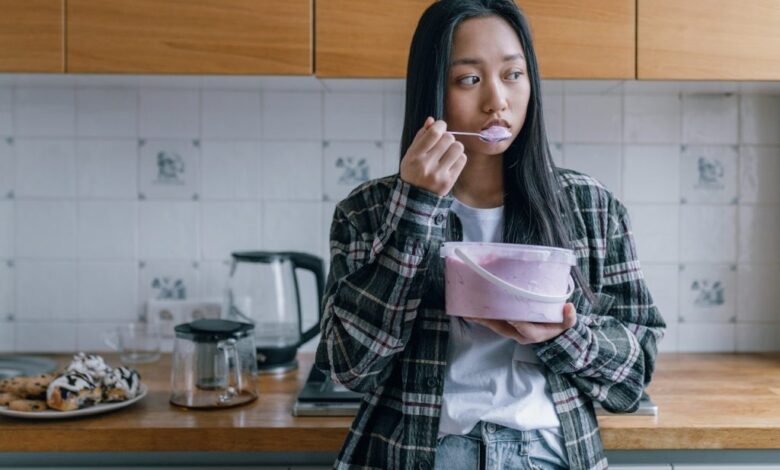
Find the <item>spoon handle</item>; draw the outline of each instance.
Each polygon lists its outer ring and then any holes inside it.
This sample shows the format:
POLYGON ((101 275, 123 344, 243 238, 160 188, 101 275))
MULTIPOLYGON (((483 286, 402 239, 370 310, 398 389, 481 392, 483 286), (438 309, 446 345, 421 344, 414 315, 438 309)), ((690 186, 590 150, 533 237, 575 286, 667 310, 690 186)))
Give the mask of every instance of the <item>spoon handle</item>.
POLYGON ((482 137, 481 133, 466 132, 446 131, 449 133, 455 135, 466 135, 482 137))

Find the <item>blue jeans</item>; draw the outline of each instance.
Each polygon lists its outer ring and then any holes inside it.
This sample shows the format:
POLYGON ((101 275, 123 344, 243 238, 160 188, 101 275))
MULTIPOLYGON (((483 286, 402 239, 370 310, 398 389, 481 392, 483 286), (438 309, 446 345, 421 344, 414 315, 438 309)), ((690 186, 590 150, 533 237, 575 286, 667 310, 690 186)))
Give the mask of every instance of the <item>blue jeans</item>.
POLYGON ((560 458, 547 443, 538 431, 520 431, 491 423, 479 422, 467 435, 447 435, 439 438, 435 461, 435 470, 483 469, 494 470, 512 469, 533 470, 552 470, 569 469, 568 463, 560 458))

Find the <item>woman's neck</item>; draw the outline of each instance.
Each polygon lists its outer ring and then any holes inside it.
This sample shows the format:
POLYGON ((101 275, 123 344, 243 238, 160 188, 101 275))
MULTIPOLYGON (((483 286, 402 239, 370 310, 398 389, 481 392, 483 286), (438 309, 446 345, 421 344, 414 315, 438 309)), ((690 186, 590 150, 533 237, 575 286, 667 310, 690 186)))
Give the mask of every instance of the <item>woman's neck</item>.
POLYGON ((484 156, 480 155, 474 158, 469 158, 468 162, 459 177, 453 188, 453 196, 466 205, 477 208, 489 208, 502 206, 504 201, 502 156, 488 155, 484 156))

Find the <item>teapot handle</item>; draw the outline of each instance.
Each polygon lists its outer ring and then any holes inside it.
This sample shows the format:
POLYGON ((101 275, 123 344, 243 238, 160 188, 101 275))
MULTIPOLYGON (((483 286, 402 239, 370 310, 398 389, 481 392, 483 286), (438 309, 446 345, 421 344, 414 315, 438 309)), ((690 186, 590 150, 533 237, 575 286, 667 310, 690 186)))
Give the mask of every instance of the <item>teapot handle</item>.
MULTIPOLYGON (((288 254, 292 262, 294 270, 298 268, 310 271, 315 275, 317 287, 318 322, 305 332, 301 330, 301 339, 298 345, 299 346, 313 338, 320 332, 320 321, 322 316, 322 312, 321 308, 325 281, 324 262, 320 257, 306 253, 298 252, 289 252, 288 254)), ((297 273, 296 276, 296 295, 298 302, 298 320, 299 328, 302 328, 302 312, 300 298, 297 285, 297 273)))
POLYGON ((225 367, 225 388, 218 398, 220 406, 230 404, 233 399, 240 394, 243 387, 240 365, 240 359, 236 345, 236 340, 232 338, 219 342, 217 349, 223 352, 223 356, 225 367), (230 366, 231 362, 233 365, 232 371, 230 366))

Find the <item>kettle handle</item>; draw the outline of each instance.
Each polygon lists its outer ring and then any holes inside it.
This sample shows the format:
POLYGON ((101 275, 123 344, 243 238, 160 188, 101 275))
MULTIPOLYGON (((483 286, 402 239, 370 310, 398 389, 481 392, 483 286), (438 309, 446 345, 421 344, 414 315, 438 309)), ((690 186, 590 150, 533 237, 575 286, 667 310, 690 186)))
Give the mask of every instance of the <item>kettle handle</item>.
MULTIPOLYGON (((310 271, 315 275, 317 287, 317 302, 318 322, 305 332, 301 330, 301 339, 298 345, 299 346, 313 338, 320 332, 320 321, 322 317, 322 312, 321 308, 325 281, 324 262, 320 257, 311 254, 299 252, 289 252, 288 254, 293 265, 293 269, 299 268, 310 271)), ((302 328, 302 312, 300 298, 298 294, 297 281, 297 273, 296 276, 296 295, 298 298, 298 320, 299 328, 302 328)))

